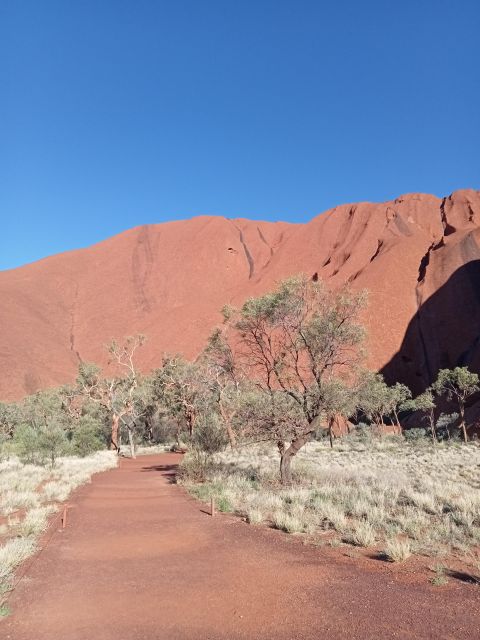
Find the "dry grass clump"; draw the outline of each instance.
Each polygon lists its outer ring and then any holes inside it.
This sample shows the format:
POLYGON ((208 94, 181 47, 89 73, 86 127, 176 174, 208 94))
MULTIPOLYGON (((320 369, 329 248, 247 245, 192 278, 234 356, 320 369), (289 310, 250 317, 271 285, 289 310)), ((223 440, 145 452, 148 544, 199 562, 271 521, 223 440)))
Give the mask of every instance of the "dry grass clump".
POLYGON ((374 528, 369 522, 358 522, 348 531, 344 538, 344 542, 347 542, 356 546, 366 547, 370 547, 374 545, 376 540, 376 533, 374 528))
POLYGON ((0 584, 6 581, 10 578, 13 571, 17 566, 33 553, 35 549, 35 540, 31 537, 17 537, 9 540, 2 546, 0 548, 0 584))
POLYGON ((480 446, 474 442, 467 445, 449 444, 410 443, 399 437, 386 437, 364 442, 354 437, 346 437, 332 448, 322 442, 310 442, 295 459, 292 487, 283 487, 278 482, 278 455, 274 447, 247 447, 217 455, 199 484, 186 473, 180 480, 193 494, 202 499, 226 497, 231 511, 243 516, 251 523, 264 523, 291 533, 331 530, 338 532, 342 540, 357 546, 370 547, 383 544, 388 557, 395 561, 402 561, 413 552, 428 555, 439 555, 451 553, 465 554, 480 543, 480 446))
POLYGON ((35 551, 37 538, 47 527, 49 517, 57 510, 54 503, 65 500, 73 489, 84 483, 88 482, 93 474, 117 466, 117 457, 113 452, 101 451, 83 458, 71 457, 59 458, 53 468, 24 464, 16 456, 0 463, 0 517, 7 518, 0 528, 0 610, 4 610, 3 594, 8 591, 14 570, 20 563, 35 551))
POLYGON ((385 557, 389 560, 393 562, 403 562, 409 558, 412 554, 412 549, 411 544, 409 540, 401 539, 392 539, 387 541, 384 551, 385 557))

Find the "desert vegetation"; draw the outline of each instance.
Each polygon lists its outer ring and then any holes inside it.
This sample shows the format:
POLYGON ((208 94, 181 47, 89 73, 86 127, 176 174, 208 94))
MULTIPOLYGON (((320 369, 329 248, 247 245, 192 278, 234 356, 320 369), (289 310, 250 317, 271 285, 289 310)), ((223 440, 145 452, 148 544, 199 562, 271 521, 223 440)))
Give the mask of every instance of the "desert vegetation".
POLYGON ((252 524, 263 524, 291 533, 307 534, 307 538, 316 544, 338 545, 343 543, 367 548, 394 561, 403 561, 413 554, 441 558, 453 555, 478 569, 479 558, 477 551, 480 544, 480 502, 478 470, 480 447, 472 442, 468 447, 446 441, 434 445, 426 439, 409 441, 402 436, 374 435, 367 427, 345 436, 332 451, 327 438, 309 442, 299 453, 290 484, 286 486, 279 482, 274 447, 264 444, 223 451, 210 458, 208 465, 199 471, 199 460, 191 453, 183 462, 180 480, 194 496, 206 500, 215 499, 219 509, 237 514, 252 524))

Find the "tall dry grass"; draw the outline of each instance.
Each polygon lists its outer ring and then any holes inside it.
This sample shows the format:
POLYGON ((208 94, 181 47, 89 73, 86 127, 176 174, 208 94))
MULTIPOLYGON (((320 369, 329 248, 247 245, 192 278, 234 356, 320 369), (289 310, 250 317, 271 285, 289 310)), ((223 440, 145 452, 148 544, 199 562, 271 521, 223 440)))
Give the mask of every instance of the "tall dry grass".
POLYGON ((190 480, 187 473, 181 480, 193 495, 206 500, 212 496, 229 510, 242 516, 253 525, 263 523, 291 533, 308 533, 316 536, 317 540, 333 538, 339 542, 383 550, 391 560, 404 560, 413 553, 434 556, 454 554, 466 560, 474 558, 480 544, 480 447, 475 442, 467 445, 453 443, 434 446, 427 442, 410 443, 399 437, 386 437, 363 442, 352 435, 339 442, 333 450, 324 442, 310 442, 294 462, 294 483, 286 488, 278 484, 278 455, 273 447, 255 446, 218 454, 207 471, 205 482, 199 484, 190 480))

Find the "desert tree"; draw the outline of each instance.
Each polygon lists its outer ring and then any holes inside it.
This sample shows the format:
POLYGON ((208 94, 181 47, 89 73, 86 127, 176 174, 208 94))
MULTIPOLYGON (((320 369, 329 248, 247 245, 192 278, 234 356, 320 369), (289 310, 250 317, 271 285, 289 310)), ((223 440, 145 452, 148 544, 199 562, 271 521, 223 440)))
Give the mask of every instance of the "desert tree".
POLYGON ((460 421, 460 427, 462 431, 464 442, 468 442, 468 438, 465 420, 465 405, 467 400, 474 394, 480 390, 479 377, 476 373, 470 372, 467 367, 457 367, 453 370, 447 369, 443 369, 439 371, 436 381, 432 386, 433 390, 440 396, 446 395, 447 400, 456 402, 458 409, 460 421))
POLYGON ((207 380, 206 373, 199 362, 190 362, 179 356, 165 356, 162 363, 162 367, 154 372, 152 376, 153 393, 156 402, 161 407, 173 418, 177 421, 178 426, 177 433, 177 442, 179 438, 181 428, 186 428, 189 437, 192 438, 198 418, 211 403, 212 398, 210 381, 207 380))
POLYGON ((224 318, 232 329, 229 340, 234 357, 256 387, 255 410, 250 411, 250 422, 255 425, 256 435, 276 442, 280 455, 280 473, 283 484, 291 481, 291 461, 317 430, 319 419, 328 417, 330 410, 327 390, 334 378, 347 380, 352 376, 360 355, 364 331, 358 319, 359 313, 366 302, 365 292, 355 293, 346 288, 331 292, 322 281, 312 281, 303 275, 284 280, 273 292, 247 300, 240 310, 228 310, 224 318))
POLYGON ((140 375, 135 362, 137 351, 145 342, 145 338, 142 334, 124 338, 121 344, 114 339, 107 347, 110 357, 110 364, 115 368, 118 376, 109 378, 103 377, 101 370, 96 364, 84 362, 80 364, 77 379, 77 387, 86 398, 101 405, 110 417, 111 428, 110 443, 113 449, 120 451, 119 438, 121 425, 125 427, 128 434, 131 456, 135 458, 135 441, 134 437, 136 425, 145 412, 149 401, 150 389, 147 381, 140 375))
POLYGON ((327 429, 330 445, 333 449, 334 434, 333 429, 336 419, 339 415, 347 418, 354 415, 358 408, 358 395, 355 389, 345 383, 343 379, 337 377, 333 377, 323 382, 319 390, 321 395, 321 401, 323 408, 326 421, 327 429))
POLYGON ((359 384, 357 390, 358 394, 360 411, 364 414, 367 419, 374 423, 379 430, 384 426, 384 418, 390 413, 390 396, 388 386, 385 382, 382 375, 369 371, 362 371, 359 377, 359 384))
POLYGON ((398 382, 389 388, 390 398, 390 416, 392 416, 400 434, 402 432, 402 428, 399 417, 400 412, 407 410, 409 401, 412 399, 412 393, 408 386, 398 382))
POLYGON ((410 390, 407 386, 400 383, 390 386, 385 381, 381 374, 368 371, 364 371, 360 377, 360 383, 358 389, 360 409, 369 420, 373 421, 377 428, 380 429, 384 426, 384 419, 386 418, 395 424, 400 434, 402 429, 399 417, 399 413, 404 410, 408 410, 409 406, 408 402, 412 395, 410 390))
POLYGON ((407 399, 404 405, 406 410, 421 412, 423 421, 427 421, 433 444, 437 443, 436 416, 435 418, 436 406, 434 395, 431 388, 427 388, 423 393, 412 399, 407 399))
POLYGON ((224 327, 215 329, 209 338, 207 345, 202 354, 200 359, 206 369, 208 378, 211 383, 212 390, 218 409, 219 414, 223 421, 231 447, 235 449, 237 442, 237 436, 234 426, 240 398, 244 384, 243 374, 239 367, 225 331, 229 326, 224 324, 224 327))

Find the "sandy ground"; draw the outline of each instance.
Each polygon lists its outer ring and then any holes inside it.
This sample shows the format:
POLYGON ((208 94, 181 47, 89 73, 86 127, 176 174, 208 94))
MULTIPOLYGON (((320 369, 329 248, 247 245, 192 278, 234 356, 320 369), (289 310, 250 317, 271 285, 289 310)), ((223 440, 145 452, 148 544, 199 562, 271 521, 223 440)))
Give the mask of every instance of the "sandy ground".
POLYGON ((95 476, 92 483, 79 490, 72 499, 67 528, 47 535, 48 544, 26 568, 26 572, 9 601, 13 614, 0 623, 0 637, 11 640, 115 640, 290 639, 383 639, 394 638, 471 639, 480 637, 480 587, 452 580, 444 587, 431 586, 426 577, 376 560, 348 557, 340 551, 303 545, 301 539, 262 527, 251 526, 234 517, 219 515, 212 519, 203 507, 170 481, 178 455, 164 454, 120 461, 120 468, 95 476))

